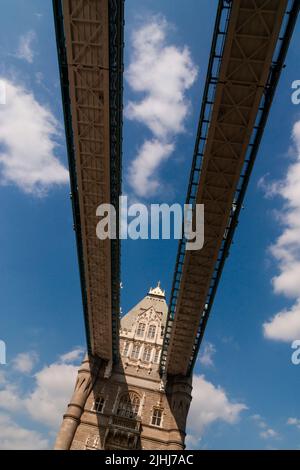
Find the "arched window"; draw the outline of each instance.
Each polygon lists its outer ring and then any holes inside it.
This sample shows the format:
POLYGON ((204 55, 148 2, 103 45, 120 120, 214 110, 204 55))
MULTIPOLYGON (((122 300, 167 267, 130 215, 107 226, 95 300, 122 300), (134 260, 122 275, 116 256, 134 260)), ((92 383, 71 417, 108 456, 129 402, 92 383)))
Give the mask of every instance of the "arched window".
POLYGON ((128 356, 129 346, 130 343, 127 341, 124 343, 123 355, 126 356, 128 356))
POLYGON ((136 359, 138 359, 139 358, 140 346, 136 344, 134 344, 132 350, 131 354, 131 358, 136 359))
POLYGON ((105 397, 99 396, 96 398, 95 399, 93 403, 92 410, 93 411, 94 411, 98 413, 103 413, 105 401, 104 398, 105 397))
POLYGON ((143 361, 148 362, 150 362, 151 356, 151 348, 149 347, 144 347, 143 356, 143 361))
POLYGON ((139 323, 137 330, 137 333, 136 333, 138 337, 143 337, 144 335, 145 329, 145 325, 146 327, 145 323, 139 323))
POLYGON ((154 339, 155 337, 156 330, 156 326, 154 325, 150 325, 148 331, 148 338, 150 339, 154 339))
POLYGON ((157 363, 159 362, 160 354, 160 349, 156 349, 155 351, 154 362, 157 363))
POLYGON ((137 394, 133 392, 129 392, 121 396, 118 406, 117 413, 118 416, 124 417, 132 419, 136 418, 138 414, 139 410, 140 403, 140 399, 137 394))

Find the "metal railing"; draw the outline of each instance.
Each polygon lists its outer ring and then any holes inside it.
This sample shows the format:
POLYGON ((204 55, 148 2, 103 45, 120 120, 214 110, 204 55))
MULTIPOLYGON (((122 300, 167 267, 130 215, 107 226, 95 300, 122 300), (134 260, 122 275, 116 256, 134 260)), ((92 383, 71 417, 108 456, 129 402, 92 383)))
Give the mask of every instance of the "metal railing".
POLYGON ((136 418, 130 419, 131 418, 122 417, 117 415, 113 415, 111 418, 110 425, 119 427, 123 429, 126 429, 131 431, 138 432, 140 431, 141 424, 140 420, 136 418))

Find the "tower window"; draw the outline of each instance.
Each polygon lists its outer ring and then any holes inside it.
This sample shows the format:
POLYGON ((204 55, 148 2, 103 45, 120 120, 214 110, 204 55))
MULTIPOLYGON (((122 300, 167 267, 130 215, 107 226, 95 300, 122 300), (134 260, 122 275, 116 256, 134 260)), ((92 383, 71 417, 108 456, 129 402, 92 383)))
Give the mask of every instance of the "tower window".
POLYGON ((151 348, 149 347, 145 347, 143 353, 143 361, 148 362, 150 362, 151 356, 151 348))
POLYGON ((140 337, 144 336, 145 328, 146 324, 145 326, 145 323, 139 323, 136 335, 140 337))
POLYGON ((158 408, 154 408, 153 411, 151 422, 152 425, 160 427, 161 426, 162 418, 162 409, 158 408))
POLYGON ((139 358, 140 346, 135 344, 132 349, 131 356, 131 358, 136 359, 138 359, 139 358))
POLYGON ((155 337, 156 330, 156 326, 154 325, 150 325, 148 331, 148 338, 150 339, 154 339, 155 337))
POLYGON ((160 354, 160 349, 156 349, 155 351, 154 362, 157 363, 159 362, 160 354))
POLYGON ((103 413, 105 401, 103 397, 97 397, 93 403, 92 410, 98 413, 103 413))
POLYGON ((128 356, 129 346, 130 343, 129 342, 125 342, 124 346, 123 353, 124 356, 128 356))
POLYGON ((132 419, 136 418, 139 412, 140 400, 138 396, 134 393, 130 392, 121 397, 118 407, 117 411, 117 415, 120 416, 132 419))

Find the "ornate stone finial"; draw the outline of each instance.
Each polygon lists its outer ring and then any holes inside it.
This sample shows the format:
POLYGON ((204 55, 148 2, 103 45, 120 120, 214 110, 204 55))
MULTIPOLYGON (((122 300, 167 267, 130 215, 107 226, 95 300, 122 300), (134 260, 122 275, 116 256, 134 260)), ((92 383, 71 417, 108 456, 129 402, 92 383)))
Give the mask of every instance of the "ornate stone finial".
POLYGON ((151 287, 149 291, 150 296, 151 295, 155 295, 158 296, 165 297, 165 291, 161 289, 160 285, 160 281, 158 281, 157 287, 153 288, 151 287))
POLYGON ((163 391, 164 393, 165 389, 166 384, 164 379, 162 378, 159 385, 159 389, 162 393, 163 391))

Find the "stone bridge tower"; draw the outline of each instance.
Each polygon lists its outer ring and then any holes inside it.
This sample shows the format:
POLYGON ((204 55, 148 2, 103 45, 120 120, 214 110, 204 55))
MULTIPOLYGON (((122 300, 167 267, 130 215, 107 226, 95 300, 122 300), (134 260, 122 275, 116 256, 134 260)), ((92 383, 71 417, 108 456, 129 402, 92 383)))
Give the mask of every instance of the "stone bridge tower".
POLYGON ((166 303, 165 294, 158 283, 157 288, 151 289, 145 297, 121 319, 120 338, 120 353, 119 362, 112 367, 108 364, 95 358, 85 358, 79 370, 74 392, 69 405, 56 441, 55 449, 89 450, 114 449, 158 449, 180 450, 184 448, 186 420, 191 400, 191 380, 180 376, 170 377, 165 384, 159 374, 159 365, 168 308, 166 303))

